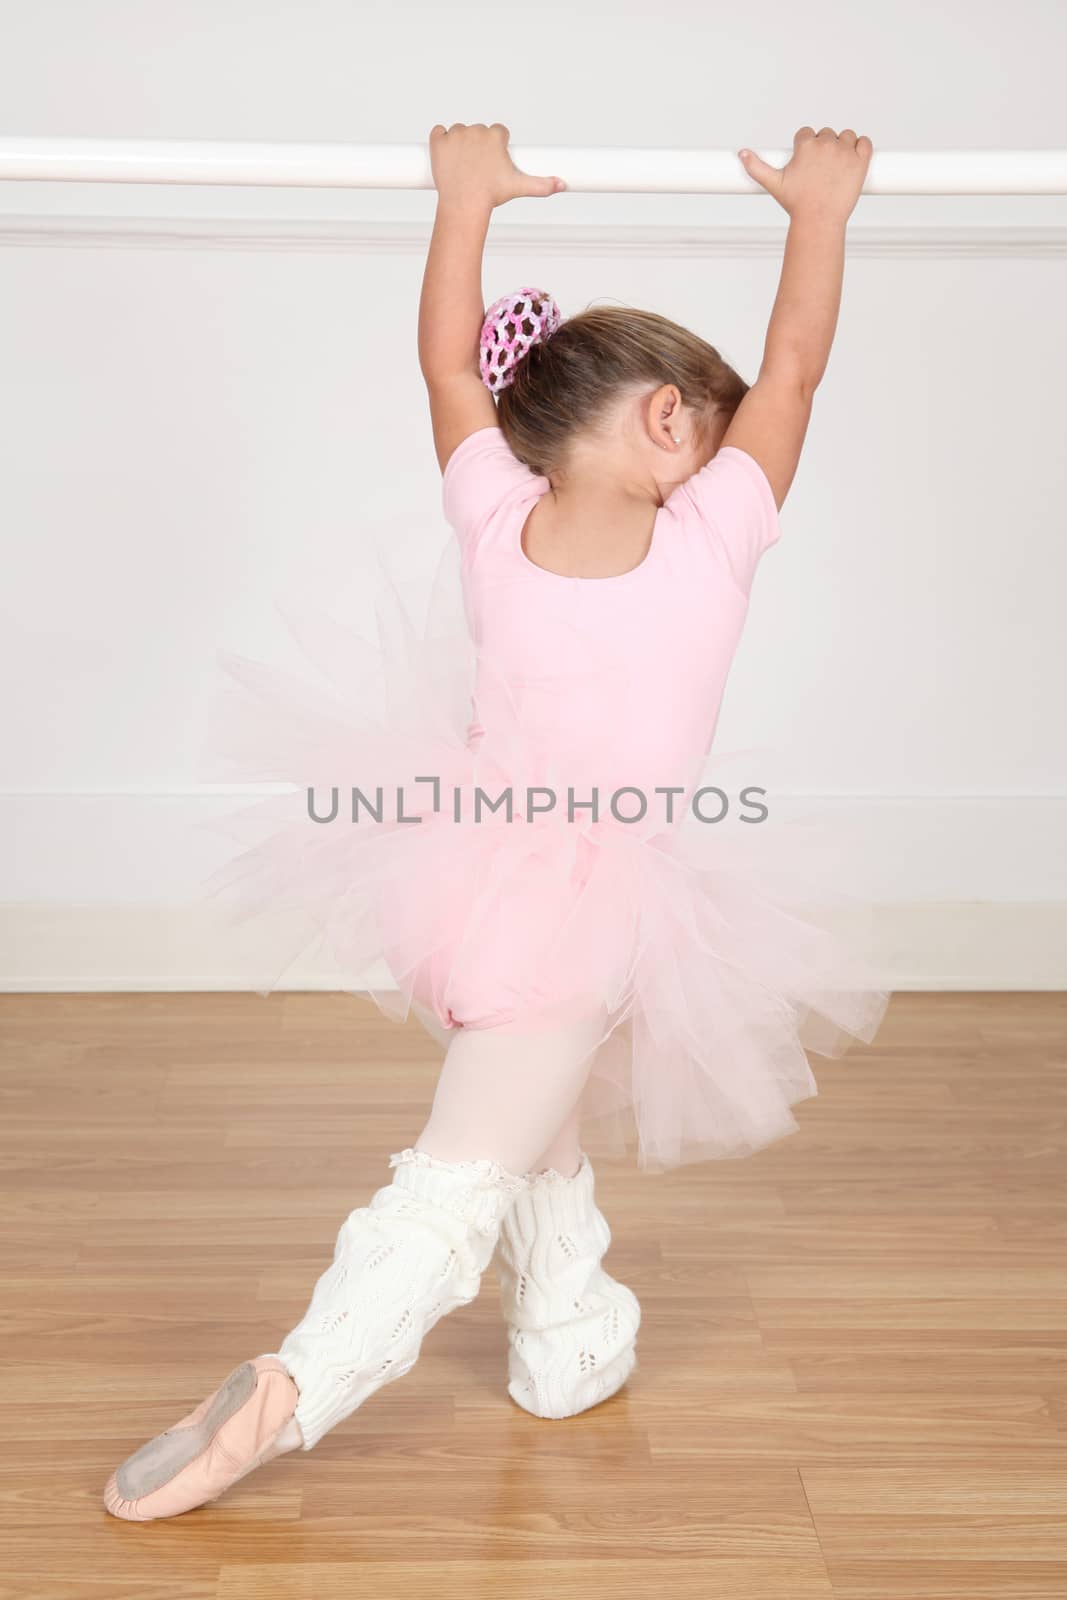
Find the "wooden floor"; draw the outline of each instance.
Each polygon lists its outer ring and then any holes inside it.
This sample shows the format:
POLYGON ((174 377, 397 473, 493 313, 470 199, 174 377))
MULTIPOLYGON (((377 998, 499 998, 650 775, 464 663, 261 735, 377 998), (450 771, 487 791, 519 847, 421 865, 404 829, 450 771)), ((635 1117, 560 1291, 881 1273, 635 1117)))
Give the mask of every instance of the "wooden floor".
POLYGON ((434 1087, 435 1047, 350 996, 16 996, 0 1002, 3 1048, 0 1581, 1 1600, 438 1600, 615 1600, 621 1596, 874 1600, 1014 1600, 1067 1595, 1067 995, 898 996, 875 1046, 816 1069, 822 1093, 798 1109, 802 1131, 747 1161, 705 1164, 654 1176, 600 1161, 597 1194, 616 1236, 606 1262, 643 1302, 638 1370, 622 1393, 585 1416, 557 1423, 531 1418, 508 1399, 496 1279, 429 1333, 418 1366, 307 1453, 289 1454, 251 1476, 218 1502, 168 1522, 129 1525, 107 1516, 100 1497, 110 1469, 198 1402, 240 1360, 271 1348, 301 1313, 345 1214, 387 1180, 386 1156, 418 1135, 434 1087))

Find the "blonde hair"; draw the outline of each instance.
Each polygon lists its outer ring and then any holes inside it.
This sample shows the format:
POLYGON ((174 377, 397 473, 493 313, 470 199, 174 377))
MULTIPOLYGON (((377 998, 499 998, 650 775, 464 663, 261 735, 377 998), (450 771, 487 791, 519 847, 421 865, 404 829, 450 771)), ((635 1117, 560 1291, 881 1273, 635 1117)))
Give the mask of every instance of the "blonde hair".
POLYGON ((547 340, 534 344, 516 366, 513 380, 498 396, 498 422, 511 451, 537 475, 550 476, 561 471, 574 434, 596 429, 626 391, 646 385, 650 392, 665 383, 676 384, 684 404, 695 413, 702 442, 709 442, 716 412, 732 416, 749 387, 709 343, 680 325, 656 313, 630 307, 597 306, 567 318, 547 340))

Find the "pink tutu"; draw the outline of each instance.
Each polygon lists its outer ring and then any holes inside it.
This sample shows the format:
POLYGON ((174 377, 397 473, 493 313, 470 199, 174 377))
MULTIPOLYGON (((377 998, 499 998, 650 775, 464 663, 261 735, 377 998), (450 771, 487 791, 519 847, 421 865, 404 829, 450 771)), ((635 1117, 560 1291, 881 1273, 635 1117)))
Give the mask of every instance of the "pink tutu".
MULTIPOLYGON (((287 913, 263 992, 276 988, 294 959, 325 939, 348 992, 367 994, 392 1019, 415 1015, 443 1048, 458 1025, 544 1030, 593 1015, 603 1022, 582 1104, 583 1141, 620 1153, 635 1143, 638 1167, 656 1171, 703 1159, 744 1156, 797 1129, 791 1107, 817 1092, 806 1051, 838 1056, 852 1040, 873 1038, 888 1000, 863 963, 810 911, 815 869, 804 827, 771 831, 728 818, 716 825, 680 803, 669 825, 658 812, 637 822, 562 806, 529 815, 526 790, 558 777, 526 743, 519 711, 487 730, 471 726, 471 692, 479 660, 465 618, 458 555, 448 542, 423 619, 417 622, 385 567, 377 574, 377 638, 334 620, 318 602, 280 607, 318 679, 220 651, 228 682, 219 695, 205 756, 208 776, 292 785, 213 827, 244 846, 210 877, 205 890, 228 901, 236 920, 287 913), (376 985, 371 972, 385 963, 394 984, 376 985), (510 789, 514 808, 491 807, 510 789)), ((692 788, 719 785, 730 764, 715 757, 692 788)), ((819 878, 817 900, 830 911, 835 903, 819 878)))

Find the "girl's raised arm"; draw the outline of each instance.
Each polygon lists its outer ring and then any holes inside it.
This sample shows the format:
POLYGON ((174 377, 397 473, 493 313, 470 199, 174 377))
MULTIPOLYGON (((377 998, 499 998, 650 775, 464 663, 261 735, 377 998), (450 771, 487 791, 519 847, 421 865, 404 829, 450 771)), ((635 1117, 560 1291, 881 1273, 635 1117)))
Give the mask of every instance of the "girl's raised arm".
POLYGON ((509 131, 503 124, 482 125, 435 125, 429 136, 431 167, 439 199, 425 268, 419 309, 418 346, 420 365, 428 390, 435 449, 442 473, 455 448, 473 431, 496 425, 496 405, 479 372, 479 341, 484 314, 481 278, 482 256, 492 208, 519 196, 547 196, 566 187, 559 177, 532 177, 516 169, 508 152, 509 131))
POLYGON ((793 479, 808 426, 814 392, 825 371, 837 323, 843 278, 846 224, 862 189, 872 152, 871 140, 846 128, 839 136, 827 127, 818 132, 806 126, 796 133, 792 158, 782 170, 769 166, 748 150, 740 153, 747 170, 791 215, 779 287, 767 333, 759 376, 743 399, 720 442, 750 454, 764 470, 780 509, 793 479))

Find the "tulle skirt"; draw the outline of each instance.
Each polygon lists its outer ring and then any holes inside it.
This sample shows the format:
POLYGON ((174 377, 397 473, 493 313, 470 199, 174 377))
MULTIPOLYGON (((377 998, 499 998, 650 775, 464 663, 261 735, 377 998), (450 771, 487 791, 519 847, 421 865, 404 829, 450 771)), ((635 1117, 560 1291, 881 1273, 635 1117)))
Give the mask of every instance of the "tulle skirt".
POLYGON ((306 949, 328 947, 340 988, 370 996, 384 1014, 401 1022, 414 1015, 443 1050, 459 1026, 538 1032, 598 1018, 600 1031, 581 1104, 583 1143, 619 1154, 632 1148, 640 1170, 665 1170, 687 1162, 748 1155, 798 1128, 792 1107, 818 1091, 807 1053, 838 1056, 855 1040, 872 1040, 888 1001, 857 938, 857 912, 824 869, 833 839, 801 823, 761 829, 737 807, 729 758, 708 757, 692 789, 714 787, 730 800, 727 817, 712 822, 723 806, 679 804, 670 826, 655 808, 642 820, 566 808, 529 812, 529 787, 554 775, 527 739, 520 713, 471 734, 471 707, 479 660, 467 623, 458 555, 450 540, 424 602, 405 598, 381 551, 374 552, 375 624, 368 632, 337 618, 318 600, 277 604, 308 665, 298 672, 220 649, 221 678, 203 751, 202 774, 278 789, 218 823, 231 851, 203 886, 238 923, 253 918, 280 929, 257 988, 269 993, 306 949), (842 907, 851 914, 851 936, 840 933, 842 907))

